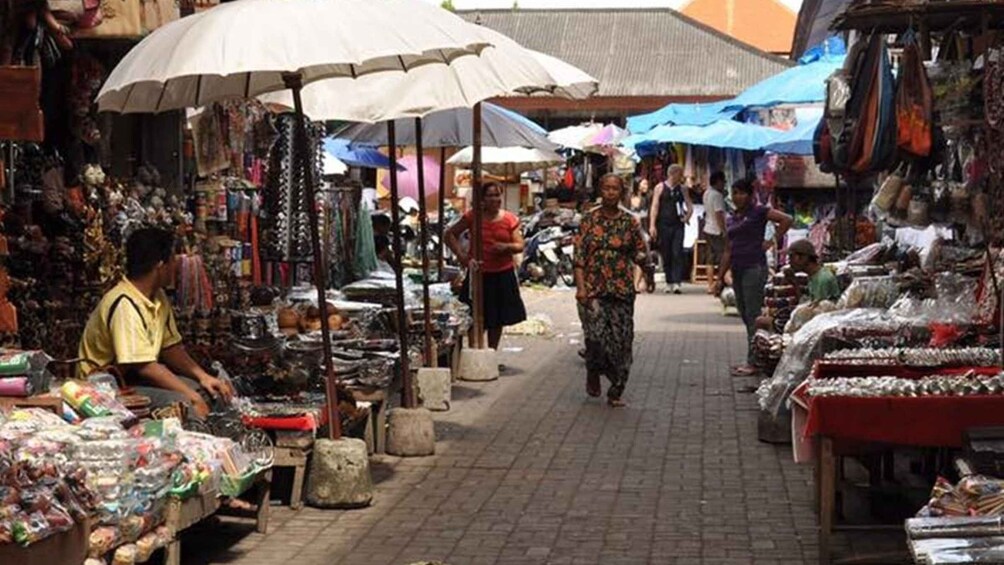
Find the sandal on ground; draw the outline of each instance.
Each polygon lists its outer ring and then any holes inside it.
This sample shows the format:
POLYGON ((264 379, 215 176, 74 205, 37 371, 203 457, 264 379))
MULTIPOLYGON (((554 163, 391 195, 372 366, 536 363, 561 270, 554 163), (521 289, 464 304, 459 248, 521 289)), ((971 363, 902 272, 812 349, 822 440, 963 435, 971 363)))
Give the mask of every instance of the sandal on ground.
POLYGON ((608 398, 607 402, 609 406, 615 408, 626 407, 628 403, 619 398, 608 398))
POLYGON ((587 394, 591 397, 599 397, 602 391, 601 388, 600 379, 599 375, 587 375, 586 390, 587 394))
POLYGON ((731 367, 730 372, 731 376, 738 377, 746 377, 755 376, 759 371, 755 368, 750 366, 742 365, 731 367))

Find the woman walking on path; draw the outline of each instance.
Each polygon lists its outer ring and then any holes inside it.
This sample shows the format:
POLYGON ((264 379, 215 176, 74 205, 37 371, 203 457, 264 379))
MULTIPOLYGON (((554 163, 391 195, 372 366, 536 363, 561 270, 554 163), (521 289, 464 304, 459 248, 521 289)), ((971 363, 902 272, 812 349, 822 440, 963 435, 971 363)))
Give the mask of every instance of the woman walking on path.
POLYGON ((587 394, 597 398, 601 392, 600 376, 604 374, 611 383, 607 393, 609 405, 616 407, 625 406, 621 398, 630 372, 634 334, 633 323, 635 292, 632 266, 637 264, 650 272, 652 267, 649 261, 646 246, 638 221, 620 206, 625 189, 623 180, 615 174, 608 174, 601 179, 601 206, 586 213, 580 225, 580 231, 576 242, 575 259, 576 298, 579 305, 586 340, 587 394))
MULTIPOLYGON (((524 251, 524 241, 518 217, 502 208, 502 192, 499 184, 489 183, 484 186, 482 236, 483 260, 481 265, 474 264, 470 253, 464 250, 459 241, 460 236, 473 227, 473 211, 468 211, 447 230, 444 241, 465 268, 472 269, 480 268, 483 274, 483 305, 484 323, 488 336, 488 343, 491 348, 497 349, 505 326, 514 325, 526 320, 526 311, 520 294, 513 256, 524 251)), ((470 305, 470 276, 467 276, 461 294, 461 300, 470 305)))
POLYGON ((681 293, 681 285, 684 268, 684 239, 686 227, 693 213, 693 205, 689 191, 683 184, 683 167, 674 163, 669 168, 666 181, 657 185, 652 200, 652 207, 649 216, 649 229, 651 237, 658 242, 658 248, 662 257, 668 292, 681 293))
POLYGON ((747 355, 746 364, 733 367, 731 371, 733 376, 754 376, 757 371, 753 364, 752 339, 756 329, 756 321, 763 307, 765 288, 768 275, 765 235, 768 221, 777 224, 775 235, 776 241, 781 241, 792 224, 792 217, 771 207, 758 204, 755 200, 752 184, 746 180, 739 180, 732 185, 732 199, 736 210, 728 217, 726 233, 728 239, 716 277, 715 294, 720 295, 725 275, 731 270, 737 308, 747 329, 747 355))

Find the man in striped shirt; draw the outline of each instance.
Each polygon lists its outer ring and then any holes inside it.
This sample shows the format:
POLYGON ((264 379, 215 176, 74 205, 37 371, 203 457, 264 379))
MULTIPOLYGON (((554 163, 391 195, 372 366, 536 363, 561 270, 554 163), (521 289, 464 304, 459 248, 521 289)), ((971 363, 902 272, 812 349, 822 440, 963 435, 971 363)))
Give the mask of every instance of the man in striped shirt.
POLYGON ((85 373, 97 368, 114 366, 122 373, 130 385, 135 385, 138 393, 150 397, 154 408, 180 403, 187 406, 195 417, 204 418, 209 412, 209 406, 199 389, 208 393, 209 397, 229 399, 234 394, 230 384, 210 375, 190 357, 182 343, 171 305, 163 290, 172 281, 174 269, 174 237, 169 231, 153 228, 142 228, 132 233, 126 244, 126 277, 106 293, 86 324, 79 348, 79 356, 85 360, 81 369, 85 373))

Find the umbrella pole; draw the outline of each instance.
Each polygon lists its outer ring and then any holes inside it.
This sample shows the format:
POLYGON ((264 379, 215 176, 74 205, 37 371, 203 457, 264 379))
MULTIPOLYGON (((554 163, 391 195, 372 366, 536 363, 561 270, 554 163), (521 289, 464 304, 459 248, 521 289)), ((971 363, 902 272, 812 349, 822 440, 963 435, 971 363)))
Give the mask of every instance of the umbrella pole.
POLYGON ((437 229, 437 234, 438 238, 437 243, 438 281, 443 283, 444 277, 444 242, 445 216, 445 183, 446 151, 445 147, 441 147, 439 153, 439 162, 440 170, 438 200, 438 215, 439 219, 437 229))
POLYGON ((473 125, 472 186, 473 226, 471 238, 472 257, 478 268, 470 269, 473 317, 474 345, 476 349, 484 349, 483 281, 481 269, 483 258, 482 232, 483 220, 482 153, 482 106, 480 102, 473 107, 473 125))
POLYGON ((402 262, 403 255, 400 228, 400 219, 397 165, 397 154, 395 122, 391 119, 388 123, 388 143, 390 158, 390 182, 391 196, 392 236, 396 290, 397 327, 398 331, 402 385, 402 406, 407 409, 414 408, 416 404, 409 364, 408 341, 408 322, 405 311, 402 262))
POLYGON ((321 320, 322 349, 326 379, 326 399, 329 428, 329 439, 336 440, 342 437, 341 420, 338 408, 337 379, 334 372, 332 361, 332 349, 326 295, 326 268, 320 240, 320 225, 317 207, 318 188, 315 183, 314 171, 307 156, 309 150, 306 123, 301 99, 302 78, 297 72, 283 75, 286 87, 291 89, 294 101, 296 135, 294 157, 294 167, 299 167, 304 177, 304 182, 310 198, 308 204, 308 213, 316 286, 318 294, 318 308, 321 320))
POLYGON ((422 123, 421 118, 415 118, 415 134, 416 144, 418 184, 421 254, 423 274, 422 286, 423 294, 423 329, 425 366, 435 367, 438 361, 434 358, 433 350, 429 279, 428 225, 425 180, 422 123))

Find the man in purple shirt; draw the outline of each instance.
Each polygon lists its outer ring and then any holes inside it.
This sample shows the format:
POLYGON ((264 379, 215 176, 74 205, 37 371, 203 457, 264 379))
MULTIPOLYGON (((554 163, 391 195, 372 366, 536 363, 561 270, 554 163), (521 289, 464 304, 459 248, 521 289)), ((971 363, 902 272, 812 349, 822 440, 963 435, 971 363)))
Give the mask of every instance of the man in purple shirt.
POLYGON ((720 295, 725 275, 731 270, 737 308, 747 330, 747 364, 731 367, 732 376, 752 376, 758 372, 753 365, 752 339, 756 329, 756 320, 763 308, 765 287, 768 275, 767 259, 764 249, 765 233, 768 221, 778 225, 775 235, 776 241, 782 241, 793 221, 790 216, 774 209, 757 203, 754 196, 752 183, 746 180, 739 180, 732 185, 732 200, 736 210, 727 219, 726 232, 728 240, 717 275, 715 294, 720 295))

